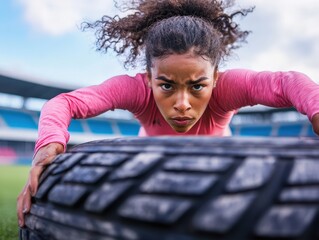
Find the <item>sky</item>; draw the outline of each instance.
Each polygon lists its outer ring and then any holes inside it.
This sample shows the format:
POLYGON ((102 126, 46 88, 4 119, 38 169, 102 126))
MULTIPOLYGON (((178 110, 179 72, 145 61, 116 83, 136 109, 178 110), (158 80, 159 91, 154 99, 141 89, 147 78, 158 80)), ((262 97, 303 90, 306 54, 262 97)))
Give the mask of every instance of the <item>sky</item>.
MULTIPOLYGON (((141 71, 142 67, 126 71, 123 66, 123 60, 116 57, 114 53, 105 54, 95 51, 95 40, 93 31, 82 32, 79 27, 83 21, 94 21, 99 19, 104 15, 114 15, 120 13, 114 8, 112 0, 0 0, 0 73, 50 85, 60 86, 79 87, 97 84, 113 76, 126 73, 131 74, 141 71)), ((237 20, 243 30, 249 30, 253 32, 247 37, 248 43, 243 45, 226 63, 221 66, 221 70, 233 68, 246 68, 255 70, 286 71, 293 70, 305 73, 315 81, 319 83, 319 29, 317 25, 319 21, 319 0, 292 1, 288 0, 267 1, 263 0, 237 0, 237 6, 242 7, 256 6, 255 10, 246 17, 237 20)))

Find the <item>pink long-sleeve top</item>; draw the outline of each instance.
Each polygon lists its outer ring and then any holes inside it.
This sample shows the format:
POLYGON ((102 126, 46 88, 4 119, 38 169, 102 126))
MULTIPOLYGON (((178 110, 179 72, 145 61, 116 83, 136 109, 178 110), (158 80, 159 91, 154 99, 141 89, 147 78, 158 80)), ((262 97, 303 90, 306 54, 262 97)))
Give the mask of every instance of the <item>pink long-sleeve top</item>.
POLYGON ((36 142, 35 151, 48 143, 57 142, 63 144, 65 150, 69 137, 68 127, 72 118, 76 119, 93 117, 109 110, 122 109, 130 111, 140 123, 142 127, 143 136, 170 135, 200 135, 225 136, 233 114, 241 107, 259 104, 274 107, 295 107, 299 112, 308 116, 309 120, 319 111, 319 86, 305 75, 297 72, 258 72, 247 70, 239 69, 220 72, 216 88, 213 89, 212 96, 208 106, 200 120, 186 133, 178 133, 173 130, 164 119, 157 107, 151 90, 147 85, 146 74, 138 74, 134 77, 124 75, 114 77, 98 85, 83 88, 67 93, 61 94, 47 102, 42 109, 39 124, 39 136, 36 142))

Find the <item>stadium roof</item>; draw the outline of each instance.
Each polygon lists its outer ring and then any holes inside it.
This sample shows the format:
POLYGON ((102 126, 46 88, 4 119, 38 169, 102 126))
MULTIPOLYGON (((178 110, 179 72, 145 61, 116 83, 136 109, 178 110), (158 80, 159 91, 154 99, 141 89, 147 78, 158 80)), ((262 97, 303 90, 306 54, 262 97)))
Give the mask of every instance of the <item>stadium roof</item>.
POLYGON ((25 80, 20 79, 15 77, 8 76, 1 74, 0 75, 0 92, 3 93, 16 95, 21 96, 25 98, 31 98, 50 99, 59 94, 64 92, 68 92, 76 88, 61 87, 49 85, 41 84, 36 82, 25 80))

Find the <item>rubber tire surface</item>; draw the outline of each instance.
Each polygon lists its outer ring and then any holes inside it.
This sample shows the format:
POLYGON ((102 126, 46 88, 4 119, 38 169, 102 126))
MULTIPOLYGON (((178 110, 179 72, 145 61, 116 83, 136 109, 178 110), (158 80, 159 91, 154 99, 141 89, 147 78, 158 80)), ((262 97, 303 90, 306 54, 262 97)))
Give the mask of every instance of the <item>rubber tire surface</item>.
POLYGON ((254 138, 164 137, 126 138, 89 142, 75 146, 66 153, 59 155, 41 176, 38 194, 33 198, 31 213, 26 216, 26 227, 20 229, 20 240, 41 239, 75 240, 120 239, 237 239, 319 239, 319 140, 308 138, 254 138))

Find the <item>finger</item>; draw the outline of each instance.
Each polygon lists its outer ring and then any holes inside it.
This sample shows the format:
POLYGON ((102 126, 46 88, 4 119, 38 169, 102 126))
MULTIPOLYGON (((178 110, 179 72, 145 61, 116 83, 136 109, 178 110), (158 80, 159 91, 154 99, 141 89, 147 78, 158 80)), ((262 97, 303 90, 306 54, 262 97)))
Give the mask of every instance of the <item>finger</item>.
POLYGON ((313 132, 317 135, 319 135, 319 128, 317 126, 313 126, 313 132))
POLYGON ((28 182, 21 192, 18 197, 17 202, 17 214, 19 226, 22 227, 24 226, 24 214, 23 209, 24 211, 24 205, 25 195, 29 193, 30 194, 28 190, 28 182))
POLYGON ((312 119, 312 124, 313 130, 318 136, 319 134, 319 114, 315 114, 312 119))
POLYGON ((22 193, 20 193, 17 200, 17 211, 18 223, 20 227, 23 227, 24 223, 23 204, 23 200, 22 193))
POLYGON ((33 197, 36 193, 38 188, 38 184, 40 176, 44 169, 44 166, 33 166, 30 172, 30 188, 29 188, 32 195, 33 197))
POLYGON ((23 198, 23 214, 29 213, 30 212, 31 204, 31 197, 30 186, 29 186, 24 193, 23 198))
POLYGON ((54 154, 48 154, 45 150, 44 152, 40 152, 34 159, 33 163, 33 167, 31 168, 30 175, 30 190, 33 197, 36 193, 38 188, 38 184, 40 176, 42 173, 45 167, 46 166, 50 164, 52 162, 56 155, 54 154))

